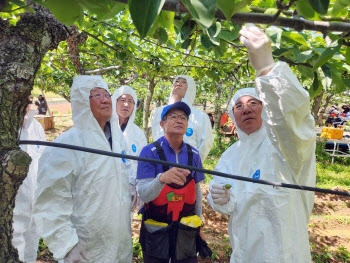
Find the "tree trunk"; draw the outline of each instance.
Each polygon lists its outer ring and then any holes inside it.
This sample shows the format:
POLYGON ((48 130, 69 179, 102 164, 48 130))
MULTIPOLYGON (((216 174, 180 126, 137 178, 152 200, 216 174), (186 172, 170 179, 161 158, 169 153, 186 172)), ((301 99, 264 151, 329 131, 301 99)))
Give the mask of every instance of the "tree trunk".
POLYGON ((143 128, 145 132, 145 135, 147 139, 149 142, 150 130, 148 127, 148 122, 149 116, 150 106, 154 91, 155 87, 155 83, 154 78, 155 80, 155 75, 153 75, 150 79, 149 88, 149 92, 146 98, 145 99, 144 103, 143 120, 143 128))
POLYGON ((311 113, 313 116, 315 120, 315 123, 318 123, 318 114, 321 107, 322 99, 323 101, 323 96, 325 91, 323 90, 320 94, 313 99, 312 110, 311 108, 311 113))
POLYGON ((26 106, 29 102, 28 98, 33 87, 35 76, 47 51, 57 48, 59 43, 67 38, 69 34, 69 28, 58 22, 48 10, 34 4, 33 6, 37 13, 24 13, 15 26, 0 18, 0 123, 0 193, 0 262, 20 262, 18 258, 17 251, 12 245, 12 220, 16 194, 19 187, 26 176, 31 160, 28 154, 20 150, 18 145, 19 131, 22 124, 26 106))
POLYGON ((323 116, 325 112, 330 100, 333 96, 335 94, 328 94, 325 99, 324 103, 320 109, 319 108, 318 117, 318 124, 321 126, 325 125, 324 124, 323 120, 323 116))
POLYGON ((214 118, 214 129, 216 130, 220 129, 220 122, 222 114, 221 107, 221 105, 220 100, 222 91, 221 88, 222 88, 220 84, 218 84, 217 87, 215 98, 214 118))

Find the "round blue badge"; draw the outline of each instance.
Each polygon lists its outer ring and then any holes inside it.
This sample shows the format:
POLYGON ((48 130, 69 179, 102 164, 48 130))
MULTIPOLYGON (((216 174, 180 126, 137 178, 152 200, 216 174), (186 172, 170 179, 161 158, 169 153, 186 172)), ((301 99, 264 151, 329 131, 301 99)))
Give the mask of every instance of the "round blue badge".
POLYGON ((137 150, 137 148, 135 144, 134 143, 132 146, 132 150, 135 154, 137 150))
POLYGON ((37 146, 38 150, 40 147, 38 144, 37 146))
POLYGON ((260 169, 259 169, 253 174, 252 178, 255 179, 260 179, 260 169))
MULTIPOLYGON (((125 164, 126 163, 126 159, 124 158, 122 158, 122 160, 125 164)), ((124 150, 123 152, 122 150, 121 154, 125 154, 124 150)))
POLYGON ((193 129, 191 128, 187 128, 186 135, 187 136, 189 137, 193 135, 193 129))

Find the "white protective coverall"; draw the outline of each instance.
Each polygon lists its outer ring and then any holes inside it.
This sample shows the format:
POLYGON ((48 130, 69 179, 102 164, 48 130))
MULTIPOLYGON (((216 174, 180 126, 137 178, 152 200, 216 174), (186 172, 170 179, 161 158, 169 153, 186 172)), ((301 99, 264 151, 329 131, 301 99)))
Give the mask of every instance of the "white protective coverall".
MULTIPOLYGON (((37 232, 37 227, 32 216, 33 205, 34 205, 35 192, 37 185, 38 161, 45 147, 37 145, 20 145, 21 149, 29 154, 32 159, 27 176, 20 187, 16 196, 15 205, 13 212, 13 244, 18 250, 19 259, 27 263, 35 262, 37 257, 38 244, 40 238, 37 232)), ((23 127, 20 132, 20 140, 31 140, 46 141, 45 133, 41 124, 33 118, 35 113, 35 110, 30 110, 25 117, 23 127)))
MULTIPOLYGON (((127 171, 121 159, 79 151, 51 147, 47 147, 40 159, 40 166, 38 176, 38 184, 37 199, 34 209, 34 216, 42 237, 56 259, 63 259, 71 249, 78 243, 84 247, 89 262, 110 263, 114 262, 125 263, 132 261, 132 244, 130 219, 131 199, 127 171)), ((58 137, 55 142, 87 147, 105 151, 112 151, 104 133, 92 113, 89 100, 90 90, 96 86, 108 90, 107 85, 100 76, 76 76, 73 81, 71 92, 71 99, 74 127, 58 137)), ((122 152, 119 143, 121 134, 112 129, 113 152, 122 152)))
MULTIPOLYGON (((175 78, 173 83, 175 83, 177 79, 181 78, 186 79, 188 87, 185 95, 182 99, 191 109, 191 115, 189 116, 187 132, 184 136, 184 142, 189 144, 198 150, 199 152, 202 163, 204 162, 206 158, 212 147, 214 138, 213 136, 211 124, 209 117, 206 113, 192 106, 195 99, 196 93, 196 85, 192 77, 184 75, 180 75, 175 78)), ((160 125, 162 109, 166 106, 162 106, 155 109, 151 119, 153 141, 155 141, 164 135, 164 131, 160 125)), ((173 104, 175 101, 170 94, 169 104, 173 104)))
MULTIPOLYGON (((315 186, 316 169, 315 156, 315 124, 309 108, 309 96, 285 62, 274 63, 270 72, 267 75, 255 78, 255 89, 244 89, 237 91, 232 100, 229 108, 230 117, 234 120, 232 108, 235 103, 241 96, 249 95, 262 101, 263 105, 262 117, 263 123, 260 129, 249 135, 240 130, 237 126, 239 141, 226 150, 214 170, 230 174, 277 182, 311 186, 315 186)), ((229 201, 223 205, 215 204, 210 193, 207 200, 214 210, 224 214, 230 214, 229 226, 228 231, 232 248, 231 263, 265 262, 273 263, 280 262, 287 263, 311 262, 310 251, 307 228, 308 220, 314 204, 314 192, 282 188, 277 189, 270 186, 224 178, 215 176, 210 184, 210 188, 215 184, 232 184, 229 201)))
MULTIPOLYGON (((112 97, 113 113, 111 120, 111 125, 113 130, 117 130, 124 135, 120 140, 120 142, 126 150, 127 155, 139 156, 141 151, 143 147, 147 145, 147 141, 144 132, 134 123, 136 110, 137 96, 136 92, 129 86, 122 86, 114 92, 112 97), (119 124, 119 117, 116 113, 116 107, 117 99, 124 94, 131 95, 135 103, 133 111, 129 118, 127 125, 123 133, 119 124)), ((130 188, 133 202, 132 203, 132 210, 138 206, 142 205, 141 201, 137 195, 136 188, 136 177, 138 161, 134 160, 126 159, 121 160, 127 165, 129 178, 130 188)))

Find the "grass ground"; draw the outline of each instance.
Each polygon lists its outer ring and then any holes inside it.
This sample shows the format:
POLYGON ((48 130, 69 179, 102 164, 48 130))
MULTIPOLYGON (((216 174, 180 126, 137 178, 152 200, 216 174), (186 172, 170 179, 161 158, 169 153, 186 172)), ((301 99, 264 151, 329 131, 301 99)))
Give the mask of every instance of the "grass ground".
MULTIPOLYGON (((336 196, 328 194, 316 194, 315 199, 315 205, 308 226, 309 237, 312 257, 314 263, 335 262, 350 262, 350 202, 349 198, 336 196)), ((222 215, 212 210, 206 202, 206 196, 209 192, 208 185, 211 176, 207 175, 206 183, 203 188, 203 216, 205 223, 204 232, 207 236, 209 245, 213 252, 212 258, 204 260, 200 259, 200 262, 228 262, 231 254, 231 247, 227 233, 228 221, 228 216, 222 215)), ((317 146, 317 187, 346 191, 350 191, 350 158, 346 159, 336 158, 333 166, 328 155, 324 154, 322 142, 317 146)), ((64 116, 60 118, 55 118, 55 129, 45 131, 49 142, 51 141, 61 133, 73 126, 70 116, 64 116)), ((230 144, 229 139, 225 139, 218 147, 218 142, 214 145, 213 149, 204 164, 204 168, 211 170, 214 168, 222 153, 230 144)), ((135 215, 133 222, 133 226, 134 262, 142 262, 142 254, 138 240, 141 219, 135 215)), ((41 254, 39 262, 54 262, 51 255, 42 241, 39 249, 41 254)))

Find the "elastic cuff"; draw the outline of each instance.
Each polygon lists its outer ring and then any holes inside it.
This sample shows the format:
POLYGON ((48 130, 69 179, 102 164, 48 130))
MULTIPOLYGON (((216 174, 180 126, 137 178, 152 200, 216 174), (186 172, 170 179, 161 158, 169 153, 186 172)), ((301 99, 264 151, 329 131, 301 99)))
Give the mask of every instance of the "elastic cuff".
POLYGON ((156 179, 157 177, 158 181, 161 185, 165 185, 165 183, 162 183, 159 179, 162 173, 158 173, 160 174, 157 174, 156 179))
POLYGON ((264 71, 273 67, 275 63, 275 62, 271 64, 260 69, 256 71, 256 76, 260 76, 260 74, 264 71))

